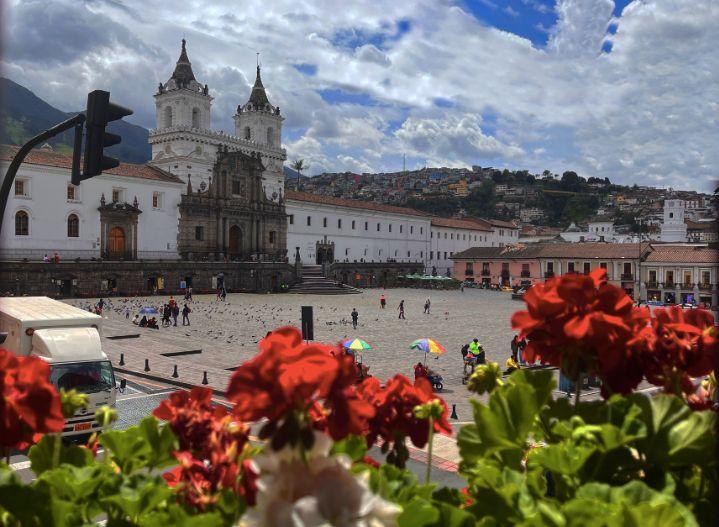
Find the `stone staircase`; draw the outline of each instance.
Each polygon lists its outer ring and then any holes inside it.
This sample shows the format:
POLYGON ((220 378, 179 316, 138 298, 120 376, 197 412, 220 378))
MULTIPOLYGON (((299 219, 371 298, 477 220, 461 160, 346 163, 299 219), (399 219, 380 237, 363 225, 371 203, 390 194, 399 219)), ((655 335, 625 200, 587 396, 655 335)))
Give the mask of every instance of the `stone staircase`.
POLYGON ((290 288, 288 293, 303 294, 320 294, 325 295, 354 294, 361 293, 361 290, 345 285, 339 284, 324 276, 320 265, 305 265, 302 269, 302 274, 301 281, 290 288))

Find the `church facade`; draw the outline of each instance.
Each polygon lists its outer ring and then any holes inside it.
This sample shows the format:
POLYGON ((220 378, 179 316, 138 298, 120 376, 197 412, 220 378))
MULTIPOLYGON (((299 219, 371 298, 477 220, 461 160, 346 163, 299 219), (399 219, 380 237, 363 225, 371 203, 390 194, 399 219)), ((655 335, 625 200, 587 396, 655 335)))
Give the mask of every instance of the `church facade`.
POLYGON ((239 151, 230 152, 227 147, 219 149, 208 189, 195 191, 189 181, 186 193, 181 197, 178 242, 178 252, 183 259, 191 260, 272 261, 284 261, 286 256, 286 215, 282 198, 274 201, 267 197, 262 182, 262 176, 265 171, 260 156, 254 153, 248 155, 239 151))

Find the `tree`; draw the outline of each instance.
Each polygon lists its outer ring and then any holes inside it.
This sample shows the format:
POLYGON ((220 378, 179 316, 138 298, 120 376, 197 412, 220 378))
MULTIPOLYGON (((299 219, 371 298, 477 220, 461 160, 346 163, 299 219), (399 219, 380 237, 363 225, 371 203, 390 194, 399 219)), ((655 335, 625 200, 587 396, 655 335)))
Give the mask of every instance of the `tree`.
POLYGON ((301 171, 309 167, 304 164, 304 159, 297 159, 291 164, 291 168, 297 172, 297 190, 300 191, 300 183, 301 171))
POLYGON ((573 192, 581 192, 585 180, 577 175, 576 172, 570 171, 565 171, 562 176, 561 181, 561 186, 562 190, 573 192))

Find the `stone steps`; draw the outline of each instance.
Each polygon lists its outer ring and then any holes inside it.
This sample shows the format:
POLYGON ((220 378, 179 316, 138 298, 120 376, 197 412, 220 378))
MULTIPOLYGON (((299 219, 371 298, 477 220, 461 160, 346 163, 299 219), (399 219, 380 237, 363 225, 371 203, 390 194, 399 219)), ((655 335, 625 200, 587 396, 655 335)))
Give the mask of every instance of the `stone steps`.
POLYGON ((302 276, 301 281, 290 288, 289 293, 298 294, 338 295, 347 294, 357 294, 362 292, 358 289, 337 283, 324 276, 322 270, 322 266, 304 266, 302 270, 302 276))

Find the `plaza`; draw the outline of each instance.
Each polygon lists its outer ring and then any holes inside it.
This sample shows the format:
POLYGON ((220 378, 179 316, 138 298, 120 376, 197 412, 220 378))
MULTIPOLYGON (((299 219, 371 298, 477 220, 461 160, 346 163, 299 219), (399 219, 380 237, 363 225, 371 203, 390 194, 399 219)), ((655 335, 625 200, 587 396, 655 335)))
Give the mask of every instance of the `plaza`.
MULTIPOLYGON (((316 342, 335 343, 346 338, 359 337, 368 341, 374 348, 364 353, 363 362, 370 367, 369 373, 383 381, 397 373, 413 378, 413 365, 424 358, 424 353, 408 349, 411 341, 423 337, 433 337, 448 350, 439 358, 429 355, 429 366, 444 377, 444 389, 441 394, 449 405, 456 404, 460 420, 471 420, 469 395, 462 383, 463 363, 460 348, 476 336, 484 346, 488 360, 503 363, 509 355, 509 343, 513 334, 510 323, 511 314, 525 306, 523 302, 512 300, 509 294, 468 288, 464 292, 417 289, 371 289, 357 295, 324 296, 310 295, 229 294, 224 303, 209 295, 196 295, 191 307, 191 326, 168 327, 155 330, 137 327, 125 318, 125 307, 129 307, 131 319, 144 305, 158 307, 169 299, 163 296, 104 299, 109 303, 104 313, 107 319, 103 331, 103 347, 119 372, 137 373, 189 385, 199 385, 206 371, 209 385, 220 393, 226 386, 233 368, 252 358, 257 353, 257 342, 269 331, 285 325, 300 326, 300 306, 310 305, 314 307, 314 336, 316 342), (358 329, 352 329, 350 313, 354 307, 359 313, 358 329), (397 307, 401 300, 405 301, 406 320, 399 320, 397 307), (429 298, 431 302, 431 314, 423 314, 424 303, 429 298), (380 309, 380 294, 387 298, 387 309, 380 309), (170 377, 176 364, 179 377, 170 377), (149 361, 150 372, 145 372, 145 358, 149 361), (119 364, 122 353, 124 365, 119 364)), ((67 300, 74 305, 85 308, 98 300, 67 300)))

